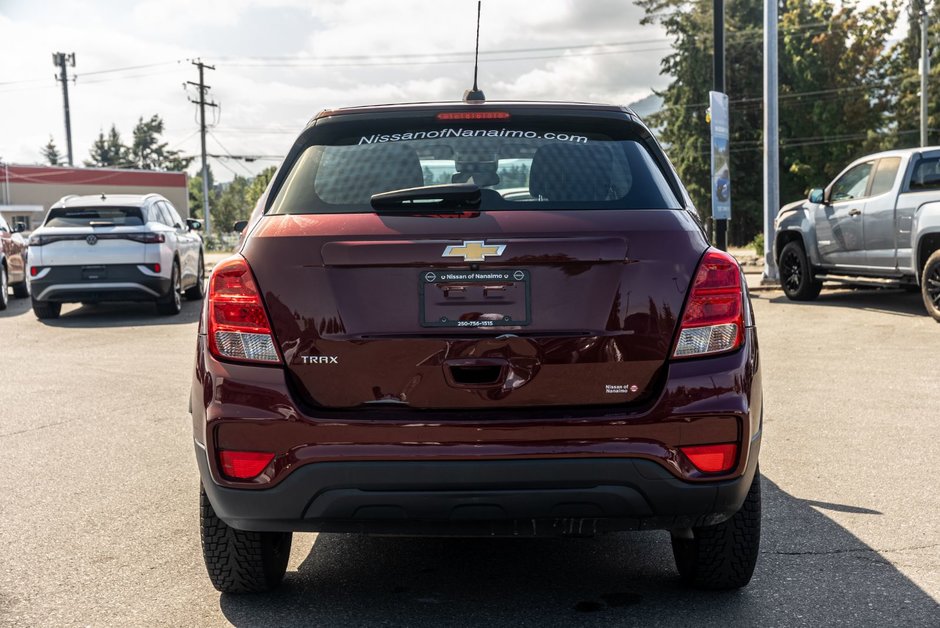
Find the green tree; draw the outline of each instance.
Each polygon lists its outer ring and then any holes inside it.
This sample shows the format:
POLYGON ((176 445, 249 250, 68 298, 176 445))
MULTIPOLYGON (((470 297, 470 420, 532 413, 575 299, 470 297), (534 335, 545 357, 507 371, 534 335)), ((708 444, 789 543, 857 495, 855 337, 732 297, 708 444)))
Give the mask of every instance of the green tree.
MULTIPOLYGON (((188 183, 188 191, 190 215, 195 218, 205 219, 204 212, 202 178, 201 173, 189 178, 188 183)), ((210 207, 213 207, 213 216, 215 213, 214 209, 217 204, 218 194, 215 185, 211 167, 207 167, 209 187, 208 185, 210 207)))
POLYGON ((129 149, 122 141, 116 126, 113 123, 107 136, 100 130, 99 135, 89 152, 91 158, 83 162, 86 167, 100 167, 127 168, 132 166, 127 156, 129 149))
POLYGON ((248 201, 248 193, 250 186, 250 179, 235 174, 234 179, 224 186, 212 211, 213 220, 217 231, 221 233, 229 231, 234 223, 241 220, 246 220, 249 216, 253 207, 248 201))
POLYGON ((51 135, 48 142, 41 150, 41 153, 43 157, 50 166, 57 166, 62 165, 62 157, 57 148, 51 135))
POLYGON ((250 212, 253 209, 258 200, 264 192, 277 170, 276 166, 271 166, 261 171, 252 179, 247 189, 246 194, 245 202, 248 207, 250 212))
MULTIPOLYGON (((780 0, 780 79, 781 201, 786 202, 798 199, 810 188, 824 183, 856 157, 891 142, 891 129, 885 113, 890 105, 889 69, 890 53, 885 43, 897 20, 899 0, 887 0, 879 6, 861 10, 851 3, 837 7, 825 0, 780 0)), ((673 42, 673 52, 663 60, 661 72, 673 80, 660 95, 664 101, 663 109, 650 118, 703 218, 710 215, 710 132, 705 116, 712 79, 712 3, 702 0, 637 0, 647 14, 644 23, 660 22, 673 42)), ((737 0, 726 4, 726 89, 730 102, 732 218, 729 228, 729 241, 740 244, 750 241, 762 226, 762 0, 737 0)))
POLYGON ((160 137, 164 131, 164 123, 160 117, 155 114, 148 121, 141 117, 133 131, 133 140, 128 153, 132 167, 145 170, 164 170, 181 171, 187 169, 192 161, 193 157, 183 157, 181 151, 168 149, 168 142, 162 142, 160 137))

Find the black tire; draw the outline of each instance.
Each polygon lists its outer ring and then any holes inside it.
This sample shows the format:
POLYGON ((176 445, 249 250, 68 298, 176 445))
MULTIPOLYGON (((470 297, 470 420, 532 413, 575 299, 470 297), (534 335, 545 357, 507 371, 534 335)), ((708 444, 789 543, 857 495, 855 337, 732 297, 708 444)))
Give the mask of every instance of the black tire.
POLYGON ((186 290, 184 295, 187 300, 202 300, 205 294, 205 272, 203 256, 200 253, 197 271, 198 276, 197 283, 193 286, 186 290))
POLYGON ((929 315, 940 323, 940 250, 937 250, 928 258, 923 271, 921 279, 921 291, 925 306, 929 315))
POLYGON ((784 246, 781 252, 778 265, 780 276, 780 283, 785 295, 791 300, 798 301, 807 301, 815 299, 820 293, 823 283, 814 276, 810 263, 802 244, 798 241, 793 241, 784 246))
POLYGON ((8 276, 6 266, 0 263, 0 311, 7 309, 9 300, 8 289, 8 276))
POLYGON ((210 580, 217 590, 224 593, 252 593, 268 591, 277 587, 283 579, 289 558, 292 538, 291 532, 255 532, 238 530, 229 526, 217 516, 202 486, 200 486, 200 528, 204 559, 210 580))
POLYGON ((62 304, 54 302, 42 302, 32 298, 32 309, 36 317, 41 320, 59 319, 62 304))
POLYGON ((13 291, 13 296, 16 298, 26 298, 30 297, 31 292, 29 283, 25 278, 22 282, 18 283, 12 285, 13 291))
POLYGON ((170 316, 179 314, 182 308, 180 270, 178 262, 174 261, 171 273, 171 280, 170 289, 168 293, 156 301, 156 307, 159 314, 170 316))
POLYGON ((693 539, 672 538, 674 558, 680 575, 685 583, 697 588, 713 590, 727 590, 740 588, 748 584, 754 571, 759 551, 761 510, 760 475, 758 469, 741 509, 726 521, 718 525, 692 528, 693 539))

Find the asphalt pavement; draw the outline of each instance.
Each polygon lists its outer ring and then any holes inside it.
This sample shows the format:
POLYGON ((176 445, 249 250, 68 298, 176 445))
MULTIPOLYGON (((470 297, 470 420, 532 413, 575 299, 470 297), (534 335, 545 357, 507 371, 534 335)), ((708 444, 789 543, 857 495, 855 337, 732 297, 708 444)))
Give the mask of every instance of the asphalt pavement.
POLYGON ((825 291, 815 303, 794 304, 772 289, 753 294, 764 368, 765 431, 761 456, 764 505, 762 552, 751 586, 733 593, 707 593, 683 589, 673 566, 667 532, 624 533, 592 539, 476 540, 370 538, 335 534, 296 534, 286 582, 278 592, 255 596, 220 595, 209 584, 202 562, 197 523, 198 481, 187 408, 199 303, 186 302, 179 317, 161 318, 146 303, 65 307, 59 321, 38 322, 25 301, 15 299, 0 317, 0 623, 11 626, 595 626, 940 626, 940 495, 936 472, 940 451, 940 326, 925 314, 918 296, 898 290, 825 291))

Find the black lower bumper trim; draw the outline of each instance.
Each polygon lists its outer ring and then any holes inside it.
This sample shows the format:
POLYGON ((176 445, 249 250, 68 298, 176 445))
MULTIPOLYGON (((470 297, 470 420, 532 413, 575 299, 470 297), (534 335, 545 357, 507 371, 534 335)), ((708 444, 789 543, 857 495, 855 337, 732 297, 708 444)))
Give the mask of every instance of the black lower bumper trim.
POLYGON ((579 536, 619 530, 688 528, 720 523, 740 509, 755 474, 759 440, 752 443, 750 464, 742 478, 711 483, 682 482, 655 462, 637 459, 544 459, 501 461, 448 461, 311 463, 294 471, 278 485, 269 489, 244 490, 218 486, 211 478, 204 448, 195 447, 204 487, 216 513, 233 528, 260 531, 307 531, 446 536, 579 536))

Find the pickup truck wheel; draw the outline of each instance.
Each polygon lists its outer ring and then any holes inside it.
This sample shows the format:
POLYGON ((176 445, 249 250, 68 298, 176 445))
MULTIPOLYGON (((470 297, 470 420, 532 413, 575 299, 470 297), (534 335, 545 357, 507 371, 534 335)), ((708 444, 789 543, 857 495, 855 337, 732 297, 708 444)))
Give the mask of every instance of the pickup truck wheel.
POLYGON ((675 561, 682 580, 687 584, 700 589, 725 590, 741 588, 750 582, 757 560, 759 551, 761 508, 760 474, 758 469, 741 509, 725 522, 712 526, 706 526, 692 529, 693 539, 672 538, 672 544, 675 561))
POLYGON ((936 250, 928 259, 924 267, 921 284, 921 290, 925 306, 929 314, 938 322, 940 322, 940 250, 936 250))
POLYGON ((229 526, 217 516, 202 486, 200 486, 200 521, 201 537, 204 559, 210 580, 217 590, 224 593, 251 593, 267 591, 276 588, 284 577, 290 553, 292 532, 255 532, 238 530, 229 526))
POLYGON ((801 242, 793 241, 784 246, 779 258, 779 269, 781 286, 785 294, 790 300, 801 301, 807 301, 815 299, 820 293, 823 284, 815 277, 801 242))

